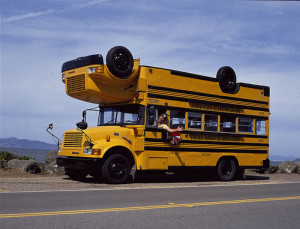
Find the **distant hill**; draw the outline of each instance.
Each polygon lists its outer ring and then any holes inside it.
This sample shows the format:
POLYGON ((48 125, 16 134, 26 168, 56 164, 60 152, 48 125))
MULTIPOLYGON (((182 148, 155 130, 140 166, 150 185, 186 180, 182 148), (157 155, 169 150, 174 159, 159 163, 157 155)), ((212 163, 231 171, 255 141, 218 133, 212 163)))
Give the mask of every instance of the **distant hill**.
POLYGON ((26 139, 19 139, 12 137, 10 138, 0 138, 0 147, 3 148, 11 148, 28 149, 47 150, 53 150, 57 148, 57 145, 53 144, 49 144, 41 141, 30 140, 26 139))
POLYGON ((298 159, 292 160, 295 162, 300 162, 300 158, 296 158, 298 159))

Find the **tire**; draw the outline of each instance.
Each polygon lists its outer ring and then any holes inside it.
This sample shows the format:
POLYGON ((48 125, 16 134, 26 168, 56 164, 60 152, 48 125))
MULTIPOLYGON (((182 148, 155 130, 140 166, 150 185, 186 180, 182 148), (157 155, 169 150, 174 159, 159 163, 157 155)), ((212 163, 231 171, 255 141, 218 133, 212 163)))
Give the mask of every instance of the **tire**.
POLYGON ((102 168, 102 172, 106 183, 115 184, 119 184, 126 183, 130 173, 130 164, 127 158, 120 154, 113 154, 106 160, 102 168))
POLYGON ((234 180, 236 175, 237 167, 235 163, 232 159, 225 159, 227 158, 223 159, 218 163, 217 170, 217 174, 218 178, 222 181, 229 181, 234 180))
POLYGON ((219 81, 219 84, 222 91, 226 93, 235 93, 237 88, 236 80, 236 76, 235 72, 232 68, 228 66, 223 66, 225 67, 221 67, 218 71, 216 77, 219 81))
POLYGON ((124 79, 128 78, 129 76, 132 72, 134 62, 133 57, 130 51, 126 48, 122 46, 117 46, 109 50, 106 57, 106 63, 109 70, 113 75, 119 78, 124 79))
POLYGON ((87 175, 87 172, 83 170, 75 169, 65 168, 65 171, 66 175, 67 175, 73 180, 81 181, 85 179, 87 175))

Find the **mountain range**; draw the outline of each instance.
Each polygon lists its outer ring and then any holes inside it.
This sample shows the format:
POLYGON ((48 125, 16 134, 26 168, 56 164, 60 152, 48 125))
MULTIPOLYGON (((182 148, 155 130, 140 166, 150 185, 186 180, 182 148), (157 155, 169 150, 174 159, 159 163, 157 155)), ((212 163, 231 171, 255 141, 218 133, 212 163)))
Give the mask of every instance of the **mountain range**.
MULTIPOLYGON (((40 141, 31 140, 25 139, 20 139, 13 137, 9 138, 0 138, 0 148, 1 150, 10 149, 15 152, 17 152, 21 155, 23 155, 22 152, 23 154, 25 150, 26 156, 32 156, 27 154, 28 149, 35 150, 42 150, 46 152, 56 149, 57 149, 57 145, 55 144, 51 144, 40 141)), ((296 156, 276 155, 270 154, 270 158, 272 161, 276 161, 280 162, 289 160, 292 161, 300 161, 300 158, 296 156)))
POLYGON ((57 148, 57 145, 53 144, 46 143, 41 141, 30 140, 26 139, 20 139, 13 137, 9 138, 0 138, 0 148, 11 148, 30 149, 35 149, 48 150, 52 150, 57 148))

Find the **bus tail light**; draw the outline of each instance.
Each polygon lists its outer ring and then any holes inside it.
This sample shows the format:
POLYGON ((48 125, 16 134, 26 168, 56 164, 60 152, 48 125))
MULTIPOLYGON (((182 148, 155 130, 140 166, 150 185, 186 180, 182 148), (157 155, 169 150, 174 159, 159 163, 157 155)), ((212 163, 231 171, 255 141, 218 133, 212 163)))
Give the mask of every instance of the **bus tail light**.
POLYGON ((134 130, 134 135, 137 136, 138 134, 138 129, 136 128, 132 129, 134 130))

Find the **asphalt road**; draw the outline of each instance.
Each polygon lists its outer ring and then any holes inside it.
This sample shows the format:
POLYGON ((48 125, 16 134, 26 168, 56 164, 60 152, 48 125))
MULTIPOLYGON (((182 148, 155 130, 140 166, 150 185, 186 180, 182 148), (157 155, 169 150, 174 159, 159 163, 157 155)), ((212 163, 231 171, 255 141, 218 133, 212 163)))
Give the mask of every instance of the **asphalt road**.
POLYGON ((284 183, 263 183, 243 184, 234 183, 230 186, 228 183, 212 185, 192 186, 178 186, 174 185, 170 187, 165 186, 162 188, 153 186, 149 188, 106 186, 108 187, 98 190, 88 190, 29 192, 6 192, 0 193, 0 228, 111 228, 242 228, 299 228, 300 222, 300 182, 284 183))

